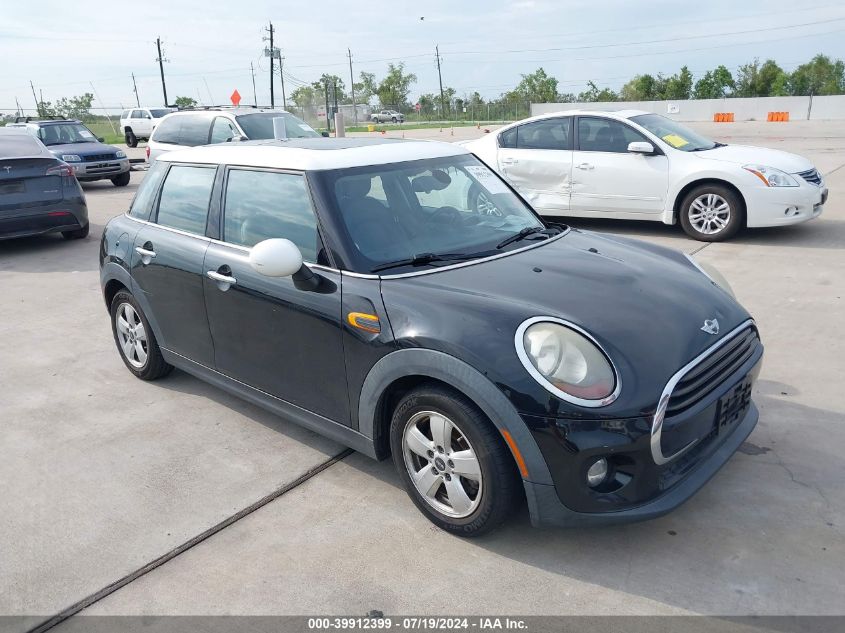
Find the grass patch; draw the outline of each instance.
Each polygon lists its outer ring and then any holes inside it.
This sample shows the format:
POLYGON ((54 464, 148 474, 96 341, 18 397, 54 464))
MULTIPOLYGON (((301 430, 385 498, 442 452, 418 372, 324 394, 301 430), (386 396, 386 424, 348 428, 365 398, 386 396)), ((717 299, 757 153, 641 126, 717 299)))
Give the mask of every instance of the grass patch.
MULTIPOLYGON (((107 144, 123 144, 125 141, 123 134, 115 134, 110 124, 105 121, 97 121, 85 124, 97 137, 101 137, 105 140, 103 142, 107 144)), ((114 127, 118 127, 117 122, 114 127)))

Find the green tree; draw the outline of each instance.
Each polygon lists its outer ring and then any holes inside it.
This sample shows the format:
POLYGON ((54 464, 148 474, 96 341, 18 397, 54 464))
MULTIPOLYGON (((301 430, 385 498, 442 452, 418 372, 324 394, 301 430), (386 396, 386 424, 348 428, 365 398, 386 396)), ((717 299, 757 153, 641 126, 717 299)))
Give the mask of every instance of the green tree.
POLYGON ((819 53, 811 61, 796 68, 790 76, 789 84, 793 95, 832 95, 845 93, 845 63, 841 60, 833 61, 828 57, 819 53))
POLYGON ((85 93, 81 95, 68 98, 62 98, 57 101, 54 108, 57 114, 69 118, 84 120, 90 119, 91 115, 90 110, 92 106, 94 95, 90 93, 85 93))
POLYGON ((679 72, 666 79, 663 88, 661 98, 665 100, 677 100, 690 99, 693 86, 693 75, 685 64, 679 72))
POLYGON ((541 67, 532 73, 521 75, 521 80, 514 90, 514 91, 522 101, 533 103, 544 103, 555 102, 558 96, 557 91, 558 80, 546 73, 544 69, 541 67))
POLYGON ((391 107, 400 109, 409 107, 408 97, 410 93, 410 86, 417 81, 416 75, 412 73, 406 73, 404 63, 400 63, 396 66, 391 62, 388 66, 388 71, 385 77, 379 84, 377 90, 377 94, 383 107, 391 107))
POLYGON ((179 108, 188 108, 195 107, 197 104, 196 100, 190 97, 180 96, 175 98, 174 104, 179 108))
POLYGON ((703 77, 695 84, 694 94, 694 98, 699 99, 712 99, 725 97, 731 95, 736 86, 733 77, 730 72, 723 64, 711 71, 707 71, 703 77))
POLYGON ((361 72, 360 75, 360 82, 353 83, 357 103, 368 104, 377 93, 377 82, 373 73, 361 72))
POLYGON ((588 88, 586 91, 579 93, 577 100, 581 102, 614 102, 619 100, 619 95, 609 88, 599 89, 593 81, 588 81, 588 88))
POLYGON ((325 98, 327 95, 330 104, 334 105, 335 95, 335 89, 337 92, 336 97, 338 103, 342 103, 346 100, 345 85, 341 78, 335 75, 323 73, 319 79, 312 83, 312 87, 325 98))
POLYGON ((645 74, 641 75, 637 75, 623 86, 620 92, 620 98, 624 101, 647 101, 657 99, 656 93, 657 89, 657 81, 651 74, 645 74))
POLYGON ((733 96, 748 97, 778 96, 775 91, 775 86, 779 87, 777 92, 784 92, 786 82, 789 78, 780 66, 774 60, 768 59, 761 65, 756 57, 753 62, 739 66, 736 77, 736 89, 733 96))
MULTIPOLYGON (((305 85, 297 88, 290 95, 291 100, 300 108, 305 109, 310 108, 316 105, 318 91, 311 85, 305 85)), ((319 93, 322 99, 323 92, 321 87, 319 93)))

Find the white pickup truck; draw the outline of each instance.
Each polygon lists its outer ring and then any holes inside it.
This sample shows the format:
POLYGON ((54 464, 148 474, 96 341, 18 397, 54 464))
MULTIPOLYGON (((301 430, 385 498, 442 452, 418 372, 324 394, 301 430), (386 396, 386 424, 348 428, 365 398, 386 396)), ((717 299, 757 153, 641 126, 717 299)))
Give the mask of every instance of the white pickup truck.
POLYGON ((140 140, 148 140, 150 137, 154 128, 163 117, 176 110, 174 108, 135 108, 122 111, 120 122, 120 129, 124 133, 126 145, 130 147, 136 147, 140 140))

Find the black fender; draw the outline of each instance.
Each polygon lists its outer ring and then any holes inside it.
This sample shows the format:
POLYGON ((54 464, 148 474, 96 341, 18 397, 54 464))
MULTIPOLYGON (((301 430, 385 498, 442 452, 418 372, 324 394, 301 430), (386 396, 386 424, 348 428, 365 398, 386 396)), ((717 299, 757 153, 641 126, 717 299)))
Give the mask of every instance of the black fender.
MULTIPOLYGON (((103 263, 100 273, 101 283, 101 287, 104 291, 110 281, 117 281, 127 288, 139 304, 146 318, 152 329, 157 341, 162 341, 161 332, 158 324, 144 292, 133 280, 128 270, 118 263, 114 261, 108 261, 103 263)), ((111 309, 108 305, 106 309, 111 309)))
POLYGON ((380 397, 395 380, 410 376, 425 376, 449 384, 472 400, 485 414, 500 431, 506 430, 513 439, 524 460, 528 473, 527 481, 544 484, 553 484, 548 468, 533 437, 515 408, 501 390, 479 371, 459 359, 439 351, 416 348, 410 348, 392 352, 381 358, 370 370, 362 386, 358 407, 358 432, 371 440, 375 441, 377 407, 380 397))

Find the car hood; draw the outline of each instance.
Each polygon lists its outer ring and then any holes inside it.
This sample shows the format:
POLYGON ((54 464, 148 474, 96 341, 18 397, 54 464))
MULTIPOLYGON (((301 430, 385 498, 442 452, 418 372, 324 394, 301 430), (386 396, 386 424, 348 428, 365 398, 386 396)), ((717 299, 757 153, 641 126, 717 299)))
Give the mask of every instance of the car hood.
POLYGON ((726 145, 694 153, 698 158, 731 162, 742 165, 751 164, 766 165, 790 173, 796 173, 814 168, 813 164, 807 159, 798 155, 778 150, 752 146, 734 145, 726 145))
POLYGON ((749 317, 748 312, 678 252, 630 239, 574 230, 538 247, 497 259, 427 275, 382 280, 382 294, 393 331, 400 344, 428 346, 461 358, 512 391, 524 393, 531 388, 528 381, 514 382, 528 376, 516 357, 514 339, 517 327, 526 319, 537 316, 551 316, 571 322, 591 334, 611 358, 624 384, 619 400, 601 411, 610 414, 644 410, 654 403, 671 375, 749 317), (719 335, 708 334, 700 328, 710 319, 719 320, 719 335))
POLYGON ((117 153, 118 149, 114 147, 99 143, 82 142, 80 143, 73 143, 57 145, 52 145, 48 146, 48 150, 59 157, 63 154, 74 154, 82 156, 93 154, 117 153))

